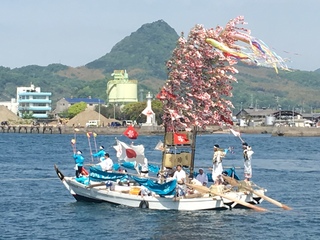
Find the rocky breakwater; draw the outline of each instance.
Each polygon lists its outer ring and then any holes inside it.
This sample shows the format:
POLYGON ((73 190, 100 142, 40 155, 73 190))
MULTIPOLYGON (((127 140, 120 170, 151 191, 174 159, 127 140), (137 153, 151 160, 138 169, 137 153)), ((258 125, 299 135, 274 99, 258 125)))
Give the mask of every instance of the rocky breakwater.
POLYGON ((273 132, 272 130, 272 135, 274 136, 278 136, 297 137, 320 137, 320 128, 314 127, 280 127, 278 128, 274 128, 273 132))
POLYGON ((251 134, 270 134, 273 136, 297 137, 320 137, 320 128, 312 127, 274 127, 272 126, 268 127, 237 127, 233 129, 242 133, 251 134))

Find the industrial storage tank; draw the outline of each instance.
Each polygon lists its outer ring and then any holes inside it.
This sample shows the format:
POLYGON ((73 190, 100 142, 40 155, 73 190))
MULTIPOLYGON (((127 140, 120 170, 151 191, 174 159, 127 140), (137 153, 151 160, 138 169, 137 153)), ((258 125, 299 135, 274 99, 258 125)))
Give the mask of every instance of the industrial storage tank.
POLYGON ((112 76, 114 76, 114 80, 112 80, 108 81, 107 88, 108 102, 113 103, 123 103, 134 102, 138 102, 138 96, 137 92, 138 86, 138 81, 136 80, 129 80, 126 71, 120 70, 115 70, 112 76))
POLYGON ((138 96, 137 91, 137 81, 135 80, 129 80, 128 82, 124 83, 117 84, 116 90, 117 92, 117 99, 118 101, 127 102, 136 102, 138 101, 137 96, 138 96))
POLYGON ((119 83, 118 81, 113 80, 108 82, 107 90, 108 96, 108 101, 111 102, 137 102, 138 100, 138 96, 137 91, 138 87, 137 80, 128 80, 127 82, 123 82, 119 83))
POLYGON ((276 118, 273 116, 266 116, 265 121, 265 125, 268 126, 273 126, 275 122, 276 118))

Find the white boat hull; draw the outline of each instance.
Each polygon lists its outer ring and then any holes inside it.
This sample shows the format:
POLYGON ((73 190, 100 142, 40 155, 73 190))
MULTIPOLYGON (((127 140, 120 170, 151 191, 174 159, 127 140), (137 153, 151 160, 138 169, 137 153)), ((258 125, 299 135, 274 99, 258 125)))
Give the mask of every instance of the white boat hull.
MULTIPOLYGON (((111 190, 104 185, 100 186, 90 187, 78 182, 72 177, 64 177, 62 173, 57 169, 56 169, 58 176, 70 193, 78 201, 104 202, 138 208, 146 208, 158 210, 179 210, 184 211, 207 210, 218 210, 229 209, 237 207, 243 207, 243 206, 221 197, 217 196, 210 196, 190 198, 181 198, 153 196, 142 196, 134 194, 130 194, 129 191, 130 187, 124 186, 116 186, 115 190, 111 190)), ((261 198, 250 193, 236 192, 229 192, 224 194, 231 198, 233 198, 254 204, 259 204, 262 200, 261 198)), ((262 189, 261 192, 263 194, 262 189)))

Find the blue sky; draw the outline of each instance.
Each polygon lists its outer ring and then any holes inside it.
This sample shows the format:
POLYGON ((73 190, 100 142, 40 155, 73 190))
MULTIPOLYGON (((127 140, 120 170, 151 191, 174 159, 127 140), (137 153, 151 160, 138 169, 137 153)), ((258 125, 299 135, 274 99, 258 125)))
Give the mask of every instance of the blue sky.
POLYGON ((0 11, 0 66, 15 68, 34 64, 44 66, 54 63, 59 63, 74 67, 82 66, 108 53, 114 45, 146 23, 150 23, 162 19, 175 29, 179 35, 182 31, 186 33, 195 25, 202 24, 208 28, 219 25, 224 26, 227 21, 240 15, 244 16, 252 35, 262 40, 279 55, 290 60, 287 64, 290 68, 311 71, 320 68, 319 54, 320 32, 320 0, 314 0, 176 0, 36 0, 2 0, 0 11))

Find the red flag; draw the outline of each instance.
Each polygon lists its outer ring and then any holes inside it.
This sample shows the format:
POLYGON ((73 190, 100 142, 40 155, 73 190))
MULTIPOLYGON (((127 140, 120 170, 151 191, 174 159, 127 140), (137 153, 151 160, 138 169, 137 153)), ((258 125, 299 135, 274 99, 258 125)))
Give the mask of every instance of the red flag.
POLYGON ((126 136, 130 139, 137 139, 138 135, 138 133, 131 124, 124 132, 123 134, 126 136))
POLYGON ((187 134, 181 133, 174 133, 174 144, 189 144, 189 140, 187 136, 187 134))

